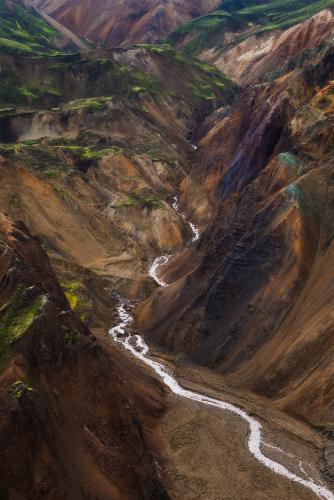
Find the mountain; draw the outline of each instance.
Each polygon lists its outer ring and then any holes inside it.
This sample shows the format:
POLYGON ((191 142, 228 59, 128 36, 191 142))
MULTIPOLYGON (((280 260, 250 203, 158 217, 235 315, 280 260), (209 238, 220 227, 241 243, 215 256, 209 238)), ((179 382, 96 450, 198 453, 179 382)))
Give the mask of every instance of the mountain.
POLYGON ((34 5, 68 28, 94 42, 108 45, 112 47, 121 46, 127 46, 138 43, 155 43, 163 38, 177 27, 191 19, 215 9, 219 5, 219 0, 195 0, 191 2, 184 0, 101 0, 97 2, 92 0, 85 1, 81 0, 33 0, 34 5))
POLYGON ((56 23, 49 24, 31 5, 28 9, 25 2, 16 2, 12 0, 3 0, 0 5, 0 47, 1 53, 19 54, 28 56, 37 55, 55 55, 63 51, 68 51, 88 48, 88 46, 78 37, 69 31, 64 29, 56 23))
POLYGON ((322 39, 326 39, 333 23, 333 15, 331 9, 334 5, 333 0, 319 1, 297 1, 288 2, 222 2, 223 10, 218 10, 191 21, 170 34, 166 41, 188 54, 215 65, 240 84, 253 84, 261 80, 266 81, 279 73, 281 64, 289 57, 296 56, 306 49, 316 46, 322 39), (301 22, 304 27, 301 31, 301 22))
POLYGON ((183 183, 183 202, 199 221, 206 222, 208 210, 205 195, 202 202, 194 197, 194 185, 204 187, 211 200, 211 220, 197 246, 184 252, 166 267, 164 278, 173 281, 173 294, 163 289, 138 308, 138 328, 147 330, 147 339, 176 352, 183 351, 191 360, 219 371, 230 384, 255 391, 273 399, 276 405, 322 428, 330 428, 333 408, 331 380, 333 376, 331 310, 333 302, 331 279, 333 228, 331 222, 332 200, 332 131, 333 49, 331 12, 325 11, 285 34, 288 47, 292 35, 304 34, 321 20, 327 29, 310 49, 306 37, 305 50, 296 56, 286 60, 274 80, 245 88, 239 95, 228 114, 222 110, 213 114, 200 134, 198 158, 189 179, 183 183))
POLYGON ((1 357, 0 392, 1 409, 0 414, 1 471, 0 490, 4 498, 79 498, 83 494, 91 497, 108 498, 122 495, 129 498, 141 496, 167 498, 154 470, 153 460, 143 428, 154 428, 157 410, 165 408, 162 397, 153 389, 138 399, 136 384, 147 383, 147 376, 138 369, 125 369, 117 357, 93 336, 85 325, 81 323, 71 309, 37 238, 32 236, 22 223, 15 223, 2 214, 0 219, 1 305, 0 332, 1 357), (144 406, 141 413, 138 417, 138 408, 144 406))

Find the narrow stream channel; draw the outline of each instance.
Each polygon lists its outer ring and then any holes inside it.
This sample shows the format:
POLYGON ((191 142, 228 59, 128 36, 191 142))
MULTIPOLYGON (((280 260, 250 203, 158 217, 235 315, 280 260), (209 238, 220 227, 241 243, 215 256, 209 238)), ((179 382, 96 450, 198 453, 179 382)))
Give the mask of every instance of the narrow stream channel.
MULTIPOLYGON (((109 334, 114 341, 120 344, 135 357, 140 360, 155 371, 155 372, 171 390, 176 395, 208 406, 212 406, 220 409, 223 411, 228 411, 242 418, 249 425, 248 447, 250 454, 263 465, 277 474, 282 476, 307 488, 312 491, 319 497, 328 500, 334 500, 334 495, 325 485, 316 483, 313 479, 309 477, 305 471, 304 465, 300 460, 296 459, 299 464, 300 470, 305 477, 301 477, 291 471, 283 465, 266 456, 261 450, 261 447, 273 448, 284 454, 289 454, 282 450, 264 442, 262 435, 262 426, 255 418, 250 416, 242 409, 232 404, 218 399, 212 398, 197 392, 185 389, 179 385, 177 381, 165 366, 149 357, 149 348, 142 337, 138 335, 128 335, 126 331, 127 327, 133 322, 133 317, 130 313, 126 300, 122 300, 118 308, 118 312, 120 323, 110 329, 109 334)), ((171 254, 159 257, 152 264, 149 274, 160 286, 167 286, 169 285, 159 278, 157 273, 160 267, 166 264, 175 254, 171 254)), ((173 200, 173 207, 190 226, 193 233, 192 243, 198 240, 200 236, 198 229, 179 211, 178 199, 176 196, 173 200)))
MULTIPOLYGON (((154 261, 149 271, 149 275, 156 281, 159 286, 164 287, 169 285, 159 277, 158 272, 160 268, 166 265, 170 259, 176 255, 176 252, 157 257, 154 261)), ((192 231, 193 235, 189 243, 190 245, 200 239, 200 233, 197 227, 187 219, 185 215, 179 210, 179 206, 178 197, 174 196, 172 202, 172 206, 176 212, 177 212, 186 223, 188 223, 192 231)))

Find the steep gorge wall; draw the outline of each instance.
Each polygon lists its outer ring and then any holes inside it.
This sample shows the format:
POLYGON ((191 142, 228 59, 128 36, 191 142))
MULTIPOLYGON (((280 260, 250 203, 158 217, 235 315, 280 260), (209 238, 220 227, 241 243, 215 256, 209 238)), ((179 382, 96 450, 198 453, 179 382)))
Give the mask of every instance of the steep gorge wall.
POLYGON ((57 282, 46 255, 37 239, 32 237, 22 223, 15 223, 1 214, 0 219, 0 262, 1 266, 0 289, 1 312, 0 317, 1 368, 0 381, 0 440, 2 452, 0 459, 1 476, 0 481, 1 494, 7 498, 36 498, 42 495, 51 498, 78 498, 83 496, 105 498, 167 497, 154 471, 153 458, 158 449, 152 438, 158 415, 164 410, 164 402, 157 390, 151 387, 147 376, 138 369, 130 369, 124 365, 115 352, 100 344, 73 312, 61 288, 57 282), (146 394, 138 395, 137 384, 146 384, 146 394), (145 437, 143 428, 149 429, 150 440, 145 437))
MULTIPOLYGON (((191 175, 216 199, 217 209, 211 223, 190 255, 198 255, 195 269, 184 265, 180 256, 169 265, 177 267, 178 259, 186 274, 182 279, 182 269, 174 275, 180 278, 167 289, 161 291, 139 307, 137 323, 150 341, 177 352, 181 350, 192 360, 221 372, 230 384, 256 391, 274 399, 278 405, 324 428, 330 427, 333 416, 332 358, 331 347, 333 336, 331 306, 333 298, 330 286, 333 230, 330 216, 333 196, 332 167, 332 82, 334 68, 332 62, 333 46, 330 41, 315 52, 312 60, 269 85, 258 85, 240 94, 229 115, 213 117, 211 127, 201 140, 197 161, 191 175)), ((183 203, 194 201, 185 187, 183 203)))

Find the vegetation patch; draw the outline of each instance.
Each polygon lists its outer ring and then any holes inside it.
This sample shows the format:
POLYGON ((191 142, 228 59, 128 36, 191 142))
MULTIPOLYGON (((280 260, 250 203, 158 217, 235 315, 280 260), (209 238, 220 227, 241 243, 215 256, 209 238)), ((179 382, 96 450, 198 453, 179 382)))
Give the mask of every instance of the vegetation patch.
POLYGON ((134 149, 135 153, 144 155, 151 159, 153 161, 163 161, 165 158, 163 154, 161 152, 156 146, 152 145, 144 144, 140 144, 142 145, 137 145, 134 149))
POLYGON ((153 195, 144 193, 139 191, 135 191, 137 192, 132 193, 131 197, 123 200, 120 200, 114 204, 114 208, 125 208, 133 206, 144 208, 151 210, 159 208, 163 208, 163 205, 161 201, 153 195))
POLYGON ((97 148, 85 146, 73 145, 66 144, 62 145, 51 146, 58 154, 63 153, 70 156, 74 162, 81 171, 86 172, 91 165, 97 162, 106 156, 112 154, 118 154, 122 152, 122 148, 118 147, 97 148))
POLYGON ((279 163, 282 163, 289 167, 294 169, 298 171, 301 175, 304 173, 304 168, 302 163, 298 157, 292 153, 288 152, 284 152, 277 155, 277 159, 279 163))
POLYGON ((232 14, 226 11, 218 11, 204 16, 199 17, 182 26, 166 38, 166 42, 173 44, 176 44, 183 39, 183 37, 191 35, 191 39, 186 45, 184 49, 185 54, 191 57, 206 49, 221 43, 222 36, 224 31, 238 29, 242 21, 232 14))
MULTIPOLYGON (((0 144, 0 154, 14 161, 18 161, 23 164, 30 170, 41 173, 43 177, 51 180, 59 177, 60 175, 78 172, 80 170, 86 171, 91 164, 97 162, 106 156, 112 154, 118 154, 124 151, 118 146, 99 147, 74 145, 64 140, 60 140, 55 144, 49 145, 35 141, 27 141, 19 143, 0 144)), ((83 143, 87 141, 87 138, 83 138, 83 143)))
POLYGON ((211 65, 192 58, 187 56, 187 54, 174 49, 170 44, 166 43, 158 46, 156 45, 140 44, 135 47, 142 48, 155 54, 160 54, 170 59, 171 63, 175 64, 182 65, 184 71, 187 66, 191 69, 197 69, 200 73, 200 81, 194 85, 192 89, 195 96, 205 100, 211 99, 215 99, 218 90, 224 92, 226 98, 233 98, 237 86, 215 67, 211 65))
POLYGON ((267 82, 270 83, 272 82, 284 74, 284 67, 279 66, 281 67, 276 68, 267 74, 266 77, 265 76, 267 82))
POLYGON ((0 7, 0 51, 28 56, 45 55, 56 55, 60 53, 55 47, 54 43, 55 39, 58 35, 57 31, 45 22, 43 18, 33 11, 29 12, 15 1, 13 4, 13 8, 9 9, 6 2, 2 1, 0 7))
POLYGON ((57 187, 53 187, 53 190, 65 201, 67 201, 69 199, 69 195, 68 192, 63 189, 56 186, 57 187))
POLYGON ((281 29, 287 29, 309 18, 324 9, 333 6, 333 0, 322 0, 306 2, 305 0, 278 0, 269 2, 265 0, 223 0, 218 10, 199 17, 187 23, 168 36, 166 41, 172 45, 176 45, 183 41, 186 36, 188 41, 183 50, 189 57, 214 47, 222 49, 241 42, 250 36, 259 35, 267 31, 281 29), (237 32, 242 30, 244 32, 232 41, 225 41, 224 34, 228 32, 237 32), (252 29, 245 32, 247 27, 252 29))
POLYGON ((80 99, 72 101, 64 105, 62 109, 65 111, 70 111, 82 109, 86 109, 89 111, 94 112, 106 109, 108 104, 108 103, 112 101, 112 97, 99 97, 97 98, 92 98, 80 99))
POLYGON ((16 108, 14 107, 1 107, 0 105, 0 117, 9 116, 10 116, 16 113, 16 108))
POLYGON ((42 309, 47 301, 47 296, 43 295, 32 297, 31 290, 27 289, 20 285, 16 290, 7 304, 3 306, 0 312, 0 367, 4 367, 3 366, 11 352, 11 348, 12 344, 24 335, 34 322, 38 314, 42 309))
POLYGON ((193 92, 195 96, 205 100, 213 100, 215 99, 215 95, 214 93, 211 85, 204 83, 203 83, 193 87, 193 92))
POLYGON ((64 335, 65 343, 70 346, 74 345, 77 339, 77 333, 72 330, 68 328, 67 327, 64 335))
POLYGON ((10 389, 12 396, 18 399, 20 399, 25 393, 32 392, 34 391, 33 387, 30 386, 20 380, 18 380, 12 384, 10 389))
POLYGON ((62 95, 58 88, 50 86, 45 86, 35 83, 24 82, 19 75, 4 65, 1 67, 0 90, 0 104, 3 104, 2 109, 7 109, 6 113, 2 112, 2 114, 13 114, 13 107, 11 107, 11 112, 8 111, 8 104, 18 105, 29 104, 34 104, 38 103, 42 100, 53 100, 58 98, 62 95))
POLYGON ((29 170, 38 171, 50 179, 58 177, 63 172, 67 172, 70 168, 58 154, 57 150, 54 149, 43 144, 39 144, 38 141, 24 141, 26 142, 18 143, 0 144, 0 153, 6 157, 15 161, 18 161, 26 166, 29 170))
POLYGON ((296 200, 301 211, 310 215, 317 215, 315 210, 314 208, 306 197, 304 192, 303 192, 301 188, 294 183, 291 183, 287 188, 287 193, 295 200, 296 200))
POLYGON ((72 279, 61 279, 61 285, 64 291, 66 297, 71 307, 71 309, 77 313, 82 321, 89 321, 91 314, 91 305, 86 295, 86 291, 84 283, 78 280, 72 279))
POLYGON ((21 203, 19 199, 16 195, 11 195, 9 203, 10 207, 12 207, 16 209, 21 209, 22 207, 21 203))

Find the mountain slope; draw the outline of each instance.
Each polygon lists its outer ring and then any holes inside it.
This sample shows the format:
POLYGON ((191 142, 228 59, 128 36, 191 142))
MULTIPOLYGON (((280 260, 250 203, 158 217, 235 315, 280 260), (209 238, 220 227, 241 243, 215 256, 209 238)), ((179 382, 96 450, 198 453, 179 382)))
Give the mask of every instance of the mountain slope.
POLYGON ((332 187, 333 45, 329 28, 327 42, 306 53, 308 57, 295 60, 295 69, 270 84, 255 86, 241 93, 229 115, 217 112, 211 117, 200 143, 199 155, 190 180, 183 183, 184 201, 201 221, 202 214, 192 193, 193 185, 201 184, 215 200, 218 209, 196 248, 188 249, 167 266, 163 275, 164 279, 175 281, 171 287, 156 294, 139 308, 138 327, 147 331, 147 339, 176 352, 181 350, 192 360, 211 367, 223 374, 230 384, 254 390, 271 398, 280 406, 322 428, 331 429, 333 416, 332 311, 331 267, 333 230, 331 219, 333 191, 332 187))
POLYGON ((329 1, 287 2, 264 2, 222 3, 222 7, 226 6, 226 10, 220 10, 198 18, 181 27, 167 38, 169 42, 189 55, 195 55, 201 59, 214 64, 222 70, 230 77, 241 84, 252 84, 261 79, 270 79, 279 73, 281 65, 285 63, 287 57, 295 56, 302 51, 319 43, 321 37, 325 38, 331 26, 333 15, 331 9, 333 2, 329 1), (298 23, 309 20, 314 15, 314 19, 304 23, 305 28, 302 33, 298 23), (273 51, 275 55, 272 60, 273 51))
POLYGON ((103 346, 76 317, 57 282, 48 260, 38 240, 32 237, 22 223, 14 223, 1 213, 0 218, 1 251, 0 332, 1 356, 0 393, 1 408, 0 413, 1 472, 0 489, 4 498, 79 498, 83 497, 114 498, 157 498, 167 498, 154 470, 152 453, 143 429, 149 430, 151 443, 157 416, 164 408, 163 400, 144 373, 137 369, 124 368, 116 353, 103 346), (146 396, 138 396, 137 384, 147 384, 146 396))
POLYGON ((72 302, 94 326, 108 326, 113 313, 110 303, 111 286, 130 297, 145 297, 153 286, 147 276, 148 256, 177 248, 188 235, 189 229, 182 219, 168 204, 189 168, 193 150, 188 140, 194 127, 216 104, 232 102, 236 87, 214 68, 186 58, 170 48, 139 46, 128 50, 104 51, 47 58, 30 59, 6 56, 2 64, 4 77, 0 89, 1 114, 0 151, 6 159, 0 173, 0 207, 14 218, 21 218, 33 232, 41 236, 72 302))
POLYGON ((64 0, 59 1, 47 0, 33 0, 33 4, 76 33, 86 37, 90 40, 114 47, 119 46, 127 46, 137 43, 155 43, 186 21, 216 8, 220 0, 195 0, 191 2, 184 0, 169 0, 162 2, 158 0, 143 0, 139 1, 127 0, 99 0, 98 4, 92 0, 87 1, 79 0, 72 1, 64 0))
POLYGON ((27 56, 36 56, 48 54, 50 56, 59 54, 62 50, 74 50, 79 46, 81 48, 88 47, 74 35, 69 32, 64 33, 56 29, 43 19, 32 7, 27 10, 26 3, 19 1, 7 0, 0 3, 0 49, 1 53, 19 54, 27 56))

